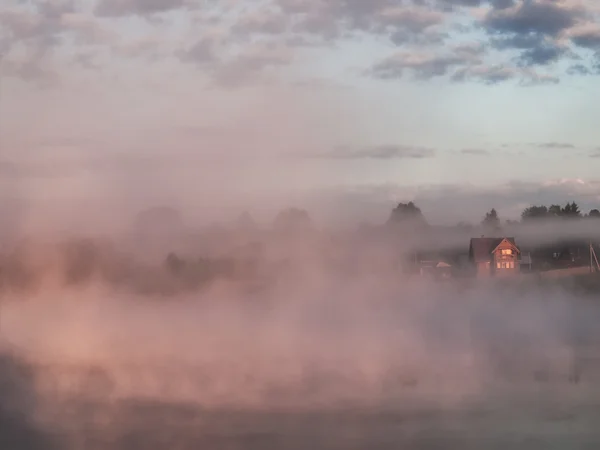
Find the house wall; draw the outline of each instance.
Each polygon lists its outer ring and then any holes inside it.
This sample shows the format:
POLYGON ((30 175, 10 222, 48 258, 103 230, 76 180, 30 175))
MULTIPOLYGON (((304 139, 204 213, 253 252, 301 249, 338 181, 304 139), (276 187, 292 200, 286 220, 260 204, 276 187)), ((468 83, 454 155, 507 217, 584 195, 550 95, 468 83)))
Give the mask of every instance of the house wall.
POLYGON ((508 243, 504 243, 495 250, 492 260, 492 272, 497 276, 508 276, 518 274, 520 271, 520 265, 517 252, 508 243), (507 254, 502 250, 511 251, 511 254, 507 254))
POLYGON ((483 277, 490 276, 491 274, 491 266, 490 262, 479 262, 476 264, 477 268, 477 276, 479 277, 483 277))

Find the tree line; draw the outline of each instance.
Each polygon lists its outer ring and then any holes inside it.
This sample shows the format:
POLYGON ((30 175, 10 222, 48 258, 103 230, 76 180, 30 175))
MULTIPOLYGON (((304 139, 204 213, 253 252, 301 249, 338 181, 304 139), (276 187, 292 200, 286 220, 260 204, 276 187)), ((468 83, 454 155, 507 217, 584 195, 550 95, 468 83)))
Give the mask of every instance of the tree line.
MULTIPOLYGON (((527 223, 533 221, 546 219, 600 219, 600 211, 597 209, 592 209, 586 214, 582 213, 578 204, 574 201, 566 203, 563 207, 557 204, 553 204, 549 206, 543 205, 533 205, 526 208, 521 212, 521 223, 527 223)), ((421 209, 413 202, 399 203, 392 211, 388 220, 388 224, 407 223, 411 223, 417 225, 426 225, 427 223, 421 209)), ((485 227, 496 228, 501 226, 501 219, 496 209, 492 208, 481 220, 481 225, 485 227)), ((515 223, 512 221, 507 221, 507 223, 515 223)))
POLYGON ((600 211, 597 209, 590 210, 588 214, 582 214, 579 207, 575 201, 568 203, 562 207, 560 205, 554 204, 548 207, 544 205, 536 205, 526 208, 521 215, 521 219, 524 221, 540 219, 563 218, 600 218, 600 211))

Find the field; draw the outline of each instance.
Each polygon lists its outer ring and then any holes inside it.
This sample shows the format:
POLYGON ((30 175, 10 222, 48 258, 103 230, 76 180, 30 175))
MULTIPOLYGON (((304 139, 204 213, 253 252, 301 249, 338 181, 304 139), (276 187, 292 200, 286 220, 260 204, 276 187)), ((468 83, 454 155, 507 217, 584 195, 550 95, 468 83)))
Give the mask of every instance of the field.
POLYGON ((598 331, 600 278, 594 273, 568 276, 525 276, 508 279, 460 280, 404 285, 404 279, 382 284, 381 278, 357 284, 335 282, 312 289, 299 282, 286 287, 284 297, 260 293, 263 303, 242 298, 174 298, 169 302, 132 301, 103 292, 95 302, 92 291, 72 291, 72 298, 4 304, 2 332, 26 344, 40 331, 38 347, 6 345, 0 359, 0 448, 33 450, 226 449, 478 449, 599 449, 600 391, 600 335, 598 331), (82 351, 72 359, 55 356, 80 345, 82 351), (119 335, 118 346, 108 339, 119 335))
MULTIPOLYGON (((586 371, 581 378, 574 381, 558 371, 540 379, 533 371, 522 371, 519 377, 510 379, 498 374, 476 389, 463 391, 459 395, 431 384, 401 382, 383 385, 380 397, 370 402, 346 400, 324 405, 276 406, 268 403, 244 407, 231 405, 209 406, 200 402, 170 399, 163 395, 194 375, 191 369, 186 372, 170 367, 172 377, 164 377, 159 396, 132 395, 116 397, 111 394, 110 377, 99 368, 60 365, 32 366, 6 355, 2 360, 2 379, 3 406, 0 410, 3 420, 0 426, 0 442, 2 448, 29 449, 57 449, 124 450, 133 448, 154 449, 255 449, 259 450, 300 449, 465 449, 593 449, 600 445, 599 410, 600 393, 596 387, 600 379, 600 370, 586 371), (50 395, 48 388, 53 378, 62 380, 63 386, 50 395)), ((161 371, 151 367, 124 368, 142 385, 151 373, 156 375, 161 371)))

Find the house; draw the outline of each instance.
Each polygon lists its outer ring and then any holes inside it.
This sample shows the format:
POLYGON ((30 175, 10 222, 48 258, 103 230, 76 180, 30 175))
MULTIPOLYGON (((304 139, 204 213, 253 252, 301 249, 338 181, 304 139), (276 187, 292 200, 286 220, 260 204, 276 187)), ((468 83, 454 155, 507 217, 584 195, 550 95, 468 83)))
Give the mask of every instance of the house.
POLYGON ((429 277, 435 279, 448 279, 452 277, 452 266, 446 262, 438 259, 432 260, 424 260, 420 261, 420 267, 419 271, 421 276, 429 277))
POLYGON ((511 237, 501 237, 497 238, 482 237, 471 239, 469 250, 469 259, 476 269, 476 276, 494 276, 515 275, 520 272, 520 250, 516 244, 515 239, 511 237))
POLYGON ((531 255, 531 252, 525 252, 521 249, 521 257, 519 265, 520 265, 520 270, 523 272, 532 272, 533 270, 533 259, 531 255))
POLYGON ((534 269, 542 271, 587 266, 590 261, 590 245, 588 241, 580 240, 561 240, 554 243, 536 247, 531 252, 534 262, 534 269))

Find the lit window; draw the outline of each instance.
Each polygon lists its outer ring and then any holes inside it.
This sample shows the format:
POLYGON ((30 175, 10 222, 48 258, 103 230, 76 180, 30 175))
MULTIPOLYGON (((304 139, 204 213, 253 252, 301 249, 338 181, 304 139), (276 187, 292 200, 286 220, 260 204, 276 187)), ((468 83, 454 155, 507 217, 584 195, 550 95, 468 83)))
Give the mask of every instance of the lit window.
POLYGON ((501 251, 502 255, 512 255, 512 250, 510 249, 502 249, 501 251))
POLYGON ((501 264, 499 261, 497 264, 497 268, 500 269, 501 268, 501 264))

